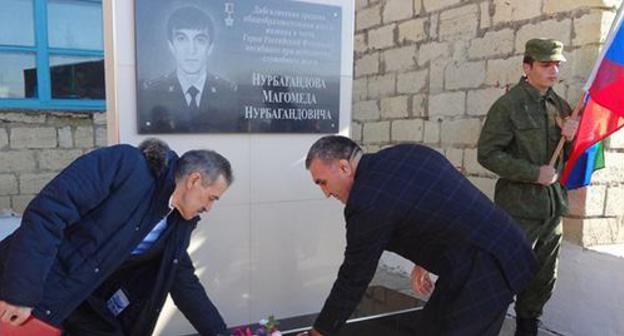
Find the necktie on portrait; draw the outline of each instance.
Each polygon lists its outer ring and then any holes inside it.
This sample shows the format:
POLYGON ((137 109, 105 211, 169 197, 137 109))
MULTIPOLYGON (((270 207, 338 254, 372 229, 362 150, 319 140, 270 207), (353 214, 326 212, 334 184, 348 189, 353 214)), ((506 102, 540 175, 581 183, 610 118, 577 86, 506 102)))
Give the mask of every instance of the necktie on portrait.
POLYGON ((199 91, 195 86, 191 86, 187 91, 191 98, 189 105, 189 108, 190 114, 192 118, 198 115, 199 113, 199 108, 197 102, 197 96, 199 92, 199 91))

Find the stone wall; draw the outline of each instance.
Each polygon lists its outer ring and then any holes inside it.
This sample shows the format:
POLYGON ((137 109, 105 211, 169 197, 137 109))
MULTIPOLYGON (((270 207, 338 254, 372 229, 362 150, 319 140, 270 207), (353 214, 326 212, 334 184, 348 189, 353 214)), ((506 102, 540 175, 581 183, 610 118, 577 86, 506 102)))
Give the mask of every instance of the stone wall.
POLYGON ((45 184, 77 157, 97 147, 105 146, 107 141, 106 136, 106 120, 105 113, 79 113, 16 111, 6 111, 0 111, 0 209, 11 209, 16 212, 20 213, 45 184))
MULTIPOLYGON (((489 106, 511 86, 519 80, 522 73, 522 55, 526 40, 535 37, 550 37, 563 41, 568 62, 563 65, 561 80, 554 89, 574 105, 582 93, 582 87, 592 69, 621 0, 356 0, 356 27, 354 51, 353 116, 352 137, 370 152, 388 145, 404 142, 424 143, 442 152, 482 190, 492 197, 496 176, 479 165, 476 159, 476 143, 489 106)), ((624 242, 624 138, 620 133, 607 144, 607 168, 596 174, 593 185, 572 193, 574 209, 565 224, 566 238, 583 245, 624 242)))

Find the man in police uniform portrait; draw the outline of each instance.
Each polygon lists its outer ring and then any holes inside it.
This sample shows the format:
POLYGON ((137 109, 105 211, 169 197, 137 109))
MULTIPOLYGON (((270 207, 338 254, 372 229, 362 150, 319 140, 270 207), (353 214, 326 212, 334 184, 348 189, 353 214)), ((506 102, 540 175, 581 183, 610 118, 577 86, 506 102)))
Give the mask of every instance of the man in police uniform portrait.
POLYGON ((175 60, 176 67, 174 71, 166 75, 139 84, 137 104, 138 116, 138 129, 140 134, 159 133, 191 133, 214 132, 230 132, 238 130, 238 113, 236 94, 237 88, 235 84, 207 71, 208 59, 214 45, 215 35, 214 23, 208 14, 195 6, 186 6, 175 9, 169 17, 166 26, 168 50, 175 60))
POLYGON ((539 320, 546 303, 553 293, 557 271, 556 267, 562 240, 562 216, 566 214, 568 205, 566 191, 558 181, 558 176, 564 164, 561 159, 552 167, 549 162, 562 135, 568 142, 574 138, 579 121, 568 118, 572 110, 565 100, 555 93, 553 86, 558 82, 561 62, 565 61, 563 54, 563 45, 560 41, 539 38, 530 40, 526 43, 523 64, 524 75, 519 82, 493 104, 489 111, 478 142, 478 161, 485 167, 499 176, 495 190, 495 202, 509 213, 522 228, 532 246, 539 263, 539 269, 532 283, 518 295, 515 306, 517 323, 516 336, 537 335, 539 320))

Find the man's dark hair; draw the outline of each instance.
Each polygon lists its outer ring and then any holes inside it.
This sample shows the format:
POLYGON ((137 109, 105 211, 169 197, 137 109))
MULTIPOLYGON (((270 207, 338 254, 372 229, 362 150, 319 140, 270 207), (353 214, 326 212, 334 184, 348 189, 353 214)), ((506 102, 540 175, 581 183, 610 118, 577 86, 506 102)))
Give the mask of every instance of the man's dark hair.
POLYGON ((212 185, 220 176, 223 176, 228 186, 233 182, 233 176, 231 166, 228 160, 217 152, 210 150, 192 150, 183 154, 179 160, 176 168, 175 175, 176 183, 184 177, 194 172, 199 172, 202 176, 204 186, 212 185))
POLYGON ((167 37, 169 41, 173 41, 173 34, 175 30, 183 29, 202 30, 206 31, 211 43, 214 41, 214 25, 212 20, 209 15, 199 8, 197 7, 188 6, 186 7, 181 7, 175 10, 169 17, 167 24, 167 37))
POLYGON ((523 58, 523 64, 527 64, 532 66, 535 61, 535 59, 534 58, 530 56, 525 54, 523 58))
POLYGON ((352 140, 344 136, 332 135, 326 136, 319 139, 313 144, 309 150, 305 161, 306 169, 309 169, 311 162, 315 159, 319 159, 325 162, 329 162, 343 159, 350 160, 363 150, 352 140))

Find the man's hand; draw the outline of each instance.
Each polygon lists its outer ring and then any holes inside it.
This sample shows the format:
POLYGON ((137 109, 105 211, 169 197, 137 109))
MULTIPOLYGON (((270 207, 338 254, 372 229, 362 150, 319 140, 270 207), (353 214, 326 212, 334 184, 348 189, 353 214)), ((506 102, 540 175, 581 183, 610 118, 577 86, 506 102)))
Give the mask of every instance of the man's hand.
POLYGON ((10 324, 14 326, 18 326, 25 322, 27 318, 31 315, 32 308, 28 307, 15 306, 8 303, 4 301, 0 300, 0 321, 10 324))
POLYGON ((295 336, 323 336, 322 334, 314 329, 311 329, 311 330, 303 332, 300 333, 295 336))
POLYGON ((562 136, 566 138, 567 141, 572 141, 574 138, 576 134, 579 125, 579 121, 575 118, 568 118, 566 119, 565 119, 562 126, 560 126, 561 128, 561 132, 562 136))
POLYGON ((558 180, 558 175, 554 167, 552 167, 548 165, 544 165, 539 167, 539 174, 537 182, 538 183, 545 186, 550 185, 554 183, 558 180))
POLYGON ((435 286, 430 276, 428 271, 421 267, 416 264, 411 272, 411 285, 413 290, 417 293, 427 296, 432 293, 435 286))

